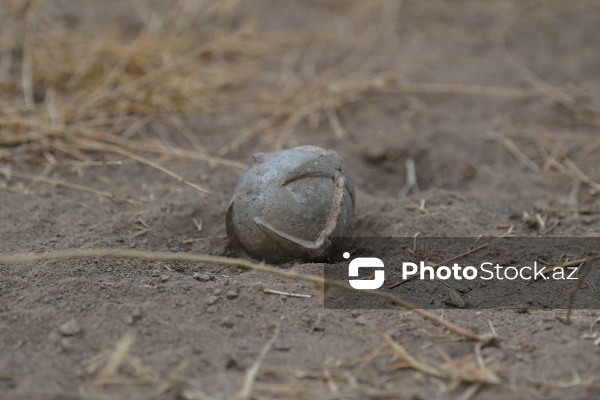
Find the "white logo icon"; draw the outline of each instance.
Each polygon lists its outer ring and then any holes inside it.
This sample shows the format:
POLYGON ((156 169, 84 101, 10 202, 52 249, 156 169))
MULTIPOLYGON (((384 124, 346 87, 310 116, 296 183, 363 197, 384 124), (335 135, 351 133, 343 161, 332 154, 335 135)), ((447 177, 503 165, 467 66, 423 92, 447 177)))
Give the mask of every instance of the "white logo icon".
MULTIPOLYGON (((359 257, 351 261, 349 265, 349 277, 359 277, 359 268, 384 268, 384 264, 381 259, 372 257, 359 257)), ((380 288, 384 282, 384 269, 378 269, 374 271, 374 279, 366 280, 349 279, 349 283, 353 288, 361 290, 371 290, 380 288)), ((351 256, 347 251, 343 255, 346 260, 351 256)))

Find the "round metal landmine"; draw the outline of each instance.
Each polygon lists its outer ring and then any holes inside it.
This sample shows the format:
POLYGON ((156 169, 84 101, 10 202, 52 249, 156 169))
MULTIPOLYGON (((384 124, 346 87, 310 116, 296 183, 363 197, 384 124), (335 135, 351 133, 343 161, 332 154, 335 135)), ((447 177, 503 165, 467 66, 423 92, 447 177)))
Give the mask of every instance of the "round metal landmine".
POLYGON ((325 261, 340 245, 349 225, 355 204, 354 186, 346 165, 336 152, 313 146, 303 146, 271 153, 258 153, 254 155, 255 163, 250 167, 239 181, 227 212, 226 219, 227 232, 232 248, 240 254, 273 263, 281 263, 294 260, 307 261, 325 261))

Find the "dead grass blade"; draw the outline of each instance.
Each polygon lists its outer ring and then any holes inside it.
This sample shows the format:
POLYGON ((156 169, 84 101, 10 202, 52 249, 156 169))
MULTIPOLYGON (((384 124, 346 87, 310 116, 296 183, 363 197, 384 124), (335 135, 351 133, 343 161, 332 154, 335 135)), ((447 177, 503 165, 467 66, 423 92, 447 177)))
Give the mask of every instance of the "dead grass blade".
POLYGON ((243 386, 239 393, 235 396, 237 400, 250 400, 251 398, 254 385, 257 375, 262 365, 267 354, 270 350, 279 336, 281 323, 279 321, 276 326, 275 331, 272 337, 266 342, 264 346, 260 352, 256 361, 248 371, 245 378, 243 386))
POLYGON ((163 166, 158 163, 119 147, 105 144, 98 144, 94 145, 87 142, 89 147, 99 150, 108 151, 122 155, 130 158, 152 167, 176 179, 180 182, 185 184, 193 188, 198 191, 206 194, 210 194, 209 190, 202 187, 189 181, 182 176, 177 174, 163 166))
POLYGON ((575 286, 571 291, 569 295, 569 301, 567 314, 565 320, 565 324, 570 325, 571 323, 571 318, 573 307, 577 293, 581 288, 584 284, 588 275, 594 267, 593 263, 600 259, 600 253, 597 251, 600 251, 600 240, 599 240, 596 254, 593 254, 585 260, 585 262, 581 268, 583 272, 578 276, 578 280, 575 286))
POLYGON ((600 123, 600 114, 599 112, 579 103, 570 95, 563 90, 553 87, 541 78, 513 53, 509 49, 507 42, 507 34, 510 28, 513 28, 517 21, 512 21, 512 23, 506 24, 497 34, 495 38, 496 46, 503 55, 504 59, 508 60, 511 65, 522 79, 529 84, 532 88, 545 95, 554 102, 570 112, 580 121, 589 124, 598 126, 600 123))
POLYGON ((540 141, 540 144, 549 155, 547 155, 545 163, 548 167, 552 167, 569 177, 586 185, 593 189, 596 193, 600 193, 600 183, 595 182, 579 169, 573 161, 555 145, 546 141, 540 141))
POLYGON ((106 364, 94 381, 94 385, 99 386, 107 383, 114 375, 125 360, 130 349, 134 342, 134 335, 131 333, 126 333, 119 341, 110 355, 106 364))
POLYGON ((495 132, 489 132, 488 135, 490 138, 496 141, 505 147, 508 152, 510 153, 519 161, 525 166, 530 169, 534 172, 540 172, 540 167, 534 162, 522 151, 518 147, 511 139, 499 133, 495 132))
POLYGON ((500 379, 493 370, 482 368, 479 366, 471 364, 467 362, 454 362, 449 360, 443 364, 433 364, 422 361, 414 357, 399 343, 392 338, 391 335, 384 333, 379 333, 387 342, 400 362, 394 368, 409 368, 417 370, 427 375, 448 380, 452 382, 455 387, 460 382, 499 384, 500 379))
POLYGON ((5 174, 8 175, 31 180, 35 181, 77 190, 92 193, 109 199, 113 201, 117 201, 116 197, 113 193, 102 191, 92 188, 86 186, 80 185, 57 179, 53 178, 46 177, 41 175, 33 175, 15 170, 11 170, 5 174))

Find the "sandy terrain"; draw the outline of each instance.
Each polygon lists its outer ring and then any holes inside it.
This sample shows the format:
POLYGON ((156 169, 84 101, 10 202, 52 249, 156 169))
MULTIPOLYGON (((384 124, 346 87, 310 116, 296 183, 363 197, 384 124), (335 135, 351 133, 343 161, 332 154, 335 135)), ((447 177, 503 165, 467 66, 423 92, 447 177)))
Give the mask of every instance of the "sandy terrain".
MULTIPOLYGON (((357 187, 357 203, 351 229, 352 236, 597 236, 600 228, 600 116, 600 4, 592 1, 505 1, 421 2, 316 0, 224 2, 201 1, 211 13, 197 15, 181 1, 178 17, 166 21, 171 2, 81 2, 56 0, 22 11, 23 1, 8 1, 14 23, 5 32, 13 59, 0 84, 0 253, 20 253, 72 249, 120 248, 236 257, 227 246, 224 215, 236 184, 253 152, 309 144, 335 150, 347 161, 357 187), (20 48, 24 19, 42 19, 34 45, 32 89, 27 91, 27 47, 20 48), (209 44, 183 61, 177 57, 192 46, 184 34, 191 29, 209 44), (94 42, 107 53, 91 59, 67 56, 94 42), (157 169, 153 162, 211 192, 205 194, 157 169), (413 162, 417 184, 404 191, 409 163, 413 162), (117 77, 98 92, 84 90, 109 78, 112 70, 117 77), (184 32, 161 42, 160 29, 184 32), (153 75, 121 90, 131 76, 153 75), (173 153, 172 148, 196 153, 198 159, 173 153), (113 68, 111 54, 129 60, 113 68), (60 40, 73 46, 43 47, 60 40), (135 121, 144 121, 134 130, 125 129, 135 121)), ((428 311, 482 336, 495 330, 501 343, 483 348, 405 309, 341 310, 324 309, 323 299, 311 284, 236 267, 205 263, 101 258, 0 264, 0 399, 235 399, 265 345, 269 346, 249 398, 264 399, 587 399, 600 398, 600 346, 593 344, 600 332, 598 309, 576 310, 572 325, 564 325, 564 310, 433 309, 428 311), (393 351, 384 333, 420 362, 412 365, 393 351), (307 299, 267 294, 265 288, 313 296, 307 299)), ((328 264, 298 263, 281 267, 298 273, 321 275, 328 264)), ((402 297, 402 286, 392 292, 402 297)), ((583 290, 596 290, 593 282, 583 290)))

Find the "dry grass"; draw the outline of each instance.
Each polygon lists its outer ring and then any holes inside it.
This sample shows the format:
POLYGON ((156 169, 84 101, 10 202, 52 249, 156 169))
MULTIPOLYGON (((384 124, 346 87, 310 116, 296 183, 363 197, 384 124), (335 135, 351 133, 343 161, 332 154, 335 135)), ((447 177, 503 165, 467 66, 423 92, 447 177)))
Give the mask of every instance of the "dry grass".
POLYGON ((14 0, 0 4, 2 32, 0 58, 0 161, 15 163, 24 159, 52 165, 65 160, 91 161, 92 153, 115 153, 152 166, 201 191, 207 191, 140 153, 205 161, 213 165, 221 164, 244 169, 244 164, 208 154, 197 136, 181 116, 187 111, 200 111, 208 113, 223 112, 239 97, 245 82, 260 70, 259 65, 264 57, 278 47, 257 37, 242 26, 223 31, 224 22, 235 16, 239 1, 179 1, 160 13, 145 2, 134 1, 143 22, 137 33, 118 26, 100 26, 83 29, 69 28, 46 12, 43 2, 32 0, 14 0), (148 138, 148 131, 168 132, 167 136, 176 136, 180 145, 172 146, 168 137, 148 138))
MULTIPOLYGON (((324 32, 266 35, 255 30, 255 10, 238 0, 179 0, 154 4, 146 0, 125 1, 122 6, 130 14, 137 14, 140 26, 99 22, 73 27, 54 16, 43 0, 10 0, 0 4, 0 132, 0 161, 13 166, 24 160, 37 162, 53 168, 73 161, 85 165, 106 160, 103 154, 115 154, 149 165, 201 192, 209 191, 166 168, 157 158, 189 159, 244 169, 244 164, 224 157, 250 140, 264 147, 281 148, 294 143, 294 130, 304 121, 314 126, 326 120, 335 139, 344 138, 347 134, 338 116, 340 110, 374 92, 402 93, 446 93, 483 96, 552 96, 555 89, 548 87, 528 89, 409 82, 383 72, 374 73, 383 60, 374 53, 381 40, 394 41, 393 15, 402 10, 387 1, 345 6, 366 21, 381 13, 381 29, 376 29, 358 19, 356 25, 366 27, 334 35, 324 32), (230 115, 231 128, 241 131, 217 151, 219 155, 209 154, 195 129, 187 123, 189 115, 230 115), (325 66, 318 67, 323 55, 333 51, 344 55, 325 66)), ((429 56, 403 68, 407 73, 436 61, 429 56)), ((339 2, 327 1, 323 6, 340 7, 339 2)))

